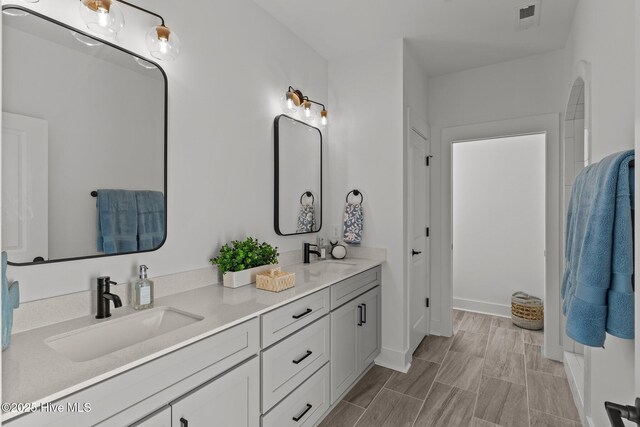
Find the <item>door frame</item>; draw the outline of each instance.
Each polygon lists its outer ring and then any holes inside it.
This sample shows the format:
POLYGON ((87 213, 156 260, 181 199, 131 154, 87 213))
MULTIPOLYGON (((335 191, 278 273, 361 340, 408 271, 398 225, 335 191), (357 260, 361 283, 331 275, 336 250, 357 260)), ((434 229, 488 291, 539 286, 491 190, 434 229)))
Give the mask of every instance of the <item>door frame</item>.
POLYGON ((441 320, 442 336, 453 336, 453 323, 451 314, 453 309, 453 264, 452 247, 453 241, 452 218, 453 208, 452 185, 452 143, 457 142, 542 133, 546 133, 545 196, 545 315, 544 324, 545 328, 543 354, 548 358, 561 361, 562 355, 560 322, 561 310, 560 296, 561 270, 562 260, 560 250, 562 238, 560 234, 560 219, 562 215, 560 199, 561 195, 560 165, 561 157, 560 130, 560 114, 555 113, 497 121, 443 128, 441 138, 442 160, 442 192, 441 215, 442 221, 441 258, 442 283, 441 302, 443 315, 441 320))
MULTIPOLYGON (((415 114, 411 108, 407 106, 406 113, 406 121, 404 149, 405 166, 404 181, 405 195, 404 193, 405 205, 405 211, 404 220, 405 220, 403 245, 404 249, 404 261, 406 284, 405 289, 406 303, 406 315, 405 340, 408 350, 406 354, 409 359, 407 363, 411 363, 411 357, 415 348, 411 348, 411 324, 410 311, 411 261, 411 256, 409 255, 411 251, 413 231, 413 204, 409 197, 413 169, 410 154, 410 138, 411 132, 415 132, 420 136, 425 139, 425 151, 428 156, 431 154, 430 140, 430 128, 427 122, 415 114)), ((430 298, 431 251, 430 239, 427 238, 427 246, 429 255, 426 260, 427 267, 426 282, 426 297, 430 298)), ((431 324, 430 313, 430 309, 425 307, 426 312, 427 334, 431 324)), ((427 187, 427 201, 430 201, 430 187, 427 187)), ((427 176, 430 176, 430 168, 427 168, 427 176)), ((429 210, 431 207, 431 203, 429 203, 429 210)))

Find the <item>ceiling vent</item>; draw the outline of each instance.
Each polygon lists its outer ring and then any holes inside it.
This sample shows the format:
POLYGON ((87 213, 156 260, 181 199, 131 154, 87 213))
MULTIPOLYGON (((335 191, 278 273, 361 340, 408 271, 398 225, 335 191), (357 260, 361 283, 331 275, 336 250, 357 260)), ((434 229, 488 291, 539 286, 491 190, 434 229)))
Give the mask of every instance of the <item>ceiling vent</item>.
POLYGON ((515 8, 516 16, 516 24, 515 22, 516 31, 520 31, 539 26, 540 18, 540 0, 535 0, 522 4, 515 8))

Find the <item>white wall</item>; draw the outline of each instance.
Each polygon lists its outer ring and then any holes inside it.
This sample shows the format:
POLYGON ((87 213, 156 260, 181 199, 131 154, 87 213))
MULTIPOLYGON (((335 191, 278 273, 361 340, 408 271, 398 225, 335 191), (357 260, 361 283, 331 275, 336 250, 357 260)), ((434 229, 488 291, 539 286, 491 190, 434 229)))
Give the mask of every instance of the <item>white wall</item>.
MULTIPOLYGON (((343 206, 345 194, 356 187, 364 194, 364 221, 363 246, 382 247, 387 248, 387 261, 383 267, 382 308, 382 353, 376 362, 398 369, 405 369, 411 358, 408 354, 407 301, 405 266, 405 219, 406 201, 404 140, 405 136, 406 107, 410 107, 416 116, 427 120, 427 81, 426 74, 402 40, 389 41, 375 50, 329 62, 330 103, 336 116, 330 128, 330 164, 329 185, 334 189, 332 206, 343 206)), ((337 208, 327 220, 332 222, 331 230, 341 227, 342 217, 337 208)))
MULTIPOLYGON (((592 72, 591 91, 591 133, 592 161, 597 162, 610 153, 634 148, 634 129, 635 45, 635 12, 636 2, 629 0, 606 2, 595 0, 583 0, 578 4, 571 31, 566 47, 566 57, 563 90, 566 100, 575 77, 574 71, 579 61, 584 60, 590 63, 592 72)), ((632 405, 634 398, 634 341, 618 339, 608 335, 603 349, 587 348, 585 354, 587 365, 585 376, 585 397, 587 413, 592 420, 592 426, 609 425, 603 404, 607 400, 632 405)))
MULTIPOLYGON (((281 113, 280 98, 290 83, 321 103, 327 99, 327 62, 292 33, 250 0, 216 2, 192 1, 187 8, 181 2, 145 0, 137 3, 160 13, 181 38, 184 49, 175 62, 163 64, 169 78, 168 165, 168 234, 166 244, 156 252, 26 267, 10 267, 8 278, 20 281, 22 302, 56 295, 90 289, 99 275, 111 275, 114 280, 126 281, 134 277, 137 264, 148 264, 153 276, 206 267, 222 242, 250 235, 277 245, 281 251, 299 249, 303 241, 311 241, 311 237, 277 237, 273 227, 273 118, 281 113)), ((140 15, 123 5, 127 26, 118 41, 129 49, 146 54, 144 35, 153 21, 151 17, 140 15)), ((78 27, 82 25, 75 0, 60 0, 55 2, 39 2, 29 6, 50 16, 78 27)), ((331 212, 331 206, 325 205, 325 212, 331 212)))
MULTIPOLYGON (((387 261, 383 267, 382 306, 382 351, 381 360, 387 365, 396 365, 395 360, 404 358, 406 305, 404 299, 403 246, 403 44, 400 39, 389 42, 375 50, 329 62, 330 102, 336 117, 330 128, 330 153, 336 147, 342 169, 334 178, 340 176, 342 183, 336 183, 336 203, 344 203, 344 195, 353 188, 359 189, 364 197, 364 229, 362 245, 387 248, 387 261)), ((332 166, 338 165, 332 161, 332 166)))
MULTIPOLYGON (((433 162, 431 172, 431 200, 432 230, 431 247, 434 248, 431 264, 431 297, 434 302, 442 300, 442 276, 443 272, 441 246, 443 229, 442 206, 442 146, 441 139, 442 129, 447 127, 502 120, 563 111, 566 104, 563 93, 565 85, 563 75, 564 51, 555 51, 548 53, 451 74, 430 78, 428 84, 429 123, 431 128, 433 162)), ((440 310, 441 304, 434 303, 431 311, 432 333, 438 334, 442 333, 440 327, 441 317, 446 314, 440 310)))
MULTIPOLYGON (((120 58, 131 62, 130 69, 99 59, 100 52, 108 47, 87 47, 74 40, 67 30, 61 28, 57 36, 69 38, 70 47, 27 33, 5 25, 4 65, 3 74, 5 90, 2 105, 2 111, 48 120, 49 135, 49 209, 49 259, 57 259, 97 254, 96 199, 90 196, 91 191, 104 188, 164 191, 164 136, 162 130, 164 115, 164 81, 159 70, 152 72, 136 65, 131 58, 120 58), (111 117, 109 123, 99 124, 100 117, 111 117), (41 73, 46 69, 46 79, 41 73)), ((32 259, 9 259, 16 262, 30 262, 32 259)), ((130 55, 114 53, 114 57, 130 55)))
POLYGON ((460 142, 453 144, 453 254, 453 287, 454 307, 501 315, 510 315, 510 305, 511 295, 518 290, 544 298, 545 194, 545 134, 537 134, 486 140, 460 142))

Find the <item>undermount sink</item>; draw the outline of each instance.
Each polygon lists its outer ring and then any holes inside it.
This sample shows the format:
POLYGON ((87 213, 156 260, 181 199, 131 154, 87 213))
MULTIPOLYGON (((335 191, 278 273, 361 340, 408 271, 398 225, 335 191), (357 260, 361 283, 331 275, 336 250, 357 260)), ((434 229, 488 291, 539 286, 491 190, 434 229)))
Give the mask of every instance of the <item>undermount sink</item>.
POLYGON ((330 261, 322 261, 315 263, 306 266, 303 268, 311 272, 324 273, 335 273, 337 274, 346 273, 353 269, 357 265, 355 264, 346 262, 330 261))
POLYGON ((106 321, 102 323, 51 337, 44 342, 55 351, 76 362, 88 361, 175 330, 200 321, 203 317, 169 307, 158 307, 141 312, 106 321))

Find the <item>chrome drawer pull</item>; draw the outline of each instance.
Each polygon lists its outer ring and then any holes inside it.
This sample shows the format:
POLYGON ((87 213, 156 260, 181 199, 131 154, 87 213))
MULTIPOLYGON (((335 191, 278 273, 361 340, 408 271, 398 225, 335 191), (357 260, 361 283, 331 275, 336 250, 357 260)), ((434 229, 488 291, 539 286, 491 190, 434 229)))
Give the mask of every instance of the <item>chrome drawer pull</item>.
POLYGON ((298 319, 305 316, 313 311, 311 308, 307 308, 305 312, 295 315, 292 316, 293 319, 298 319))
POLYGON ((312 354, 312 352, 313 351, 307 350, 306 354, 299 359, 297 360, 295 360, 291 361, 295 364, 299 364, 300 363, 312 354))

